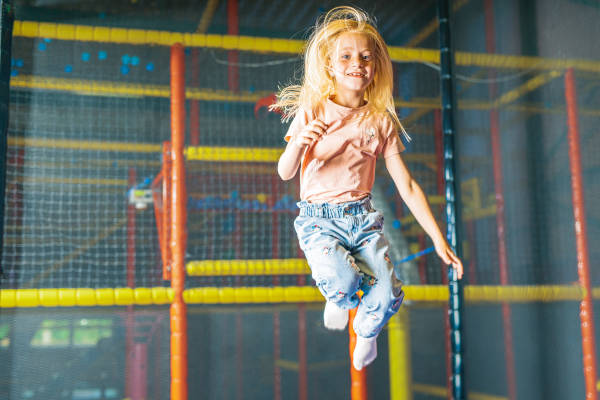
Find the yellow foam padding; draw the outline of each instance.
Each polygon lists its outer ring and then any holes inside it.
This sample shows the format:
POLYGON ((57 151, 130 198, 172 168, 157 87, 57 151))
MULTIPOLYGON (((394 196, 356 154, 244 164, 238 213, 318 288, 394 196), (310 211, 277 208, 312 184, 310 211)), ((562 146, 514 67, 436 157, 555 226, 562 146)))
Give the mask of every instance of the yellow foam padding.
MULTIPOLYGON (((476 285, 472 286, 466 286, 464 290, 464 296, 467 301, 474 302, 490 302, 494 303, 507 302, 521 302, 519 303, 534 302, 567 301, 579 301, 583 299, 583 289, 578 285, 550 285, 528 286, 493 286, 476 285)), ((597 299, 599 294, 595 289, 593 294, 597 299)))
MULTIPOLYGON (((442 386, 424 384, 416 383, 412 383, 413 392, 427 395, 430 397, 447 398, 447 388, 442 386)), ((466 397, 470 400, 508 400, 508 398, 503 396, 492 395, 483 393, 475 392, 468 392, 466 397)))
MULTIPOLYGON (((10 88, 34 89, 41 90, 70 92, 82 95, 109 96, 134 97, 153 97, 170 98, 170 87, 166 85, 158 85, 79 79, 70 79, 24 75, 11 78, 10 88)), ((223 101, 253 103, 262 98, 271 95, 273 91, 256 91, 252 92, 246 91, 234 92, 230 91, 198 88, 187 88, 185 94, 187 99, 209 101, 223 101)))
MULTIPOLYGON (((168 85, 150 85, 134 84, 118 82, 31 76, 24 76, 11 77, 10 87, 14 89, 32 89, 75 93, 79 95, 125 97, 158 97, 167 98, 171 95, 168 85)), ((551 72, 532 79, 521 86, 504 94, 495 102, 475 100, 461 100, 458 105, 459 109, 487 110, 501 106, 507 110, 528 113, 564 113, 564 109, 559 107, 547 108, 543 106, 511 104, 509 103, 547 82, 558 74, 562 74, 561 70, 551 72)), ((186 99, 209 101, 221 101, 254 103, 261 98, 271 95, 271 91, 249 92, 233 92, 229 91, 198 88, 187 88, 186 93, 186 99)), ((406 108, 413 108, 426 111, 441 108, 440 98, 419 99, 415 98, 410 101, 395 99, 395 107, 406 108)), ((579 113, 586 116, 600 116, 600 110, 580 108, 579 113)))
POLYGON ((7 140, 8 145, 12 147, 20 146, 21 147, 36 147, 60 149, 87 150, 94 150, 118 152, 139 153, 158 153, 162 151, 162 146, 148 143, 113 142, 101 141, 89 141, 75 140, 55 139, 33 138, 28 138, 9 136, 7 140))
POLYGON ((189 262, 186 266, 187 274, 191 276, 215 276, 250 275, 295 275, 310 274, 310 269, 305 259, 263 259, 251 260, 206 260, 189 262))
POLYGON ((412 400, 411 384, 412 380, 411 367, 410 334, 409 313, 407 308, 401 307, 399 312, 391 317, 387 326, 388 332, 389 366, 390 388, 390 400, 412 400))
POLYGON ((25 21, 14 21, 13 36, 18 37, 43 38, 62 40, 97 42, 121 44, 146 45, 157 45, 170 46, 176 43, 180 43, 187 47, 202 47, 277 53, 299 53, 304 45, 304 41, 298 40, 249 37, 247 36, 203 34, 197 33, 184 33, 150 30, 115 28, 91 26, 25 21))
POLYGON ((185 150, 186 159, 190 161, 236 161, 241 162, 245 161, 252 162, 277 162, 283 152, 283 148, 259 148, 237 147, 212 147, 200 146, 198 147, 187 147, 185 150))
MULTIPOLYGON (((153 305, 170 304, 174 298, 171 288, 155 287, 153 288, 111 288, 101 289, 79 288, 43 289, 4 289, 0 291, 0 308, 31 307, 115 306, 136 305, 153 305)), ((229 304, 323 302, 323 298, 315 286, 290 286, 288 287, 208 287, 187 289, 183 292, 184 301, 191 304, 229 304)), ((469 303, 485 303, 496 304, 504 302, 514 303, 573 301, 582 301, 584 292, 578 285, 534 286, 477 286, 465 286, 465 301, 469 303)), ((406 300, 417 302, 446 302, 448 298, 448 287, 444 285, 408 285, 404 287, 406 300)), ((593 299, 600 299, 600 288, 593 288, 593 299)))
MULTIPOLYGON (((116 28, 28 21, 14 21, 13 36, 35 38, 137 45, 157 45, 170 46, 178 42, 187 47, 218 48, 222 49, 285 54, 299 54, 305 46, 305 42, 301 40, 229 35, 218 35, 195 33, 185 33, 149 30, 116 28)), ((461 52, 457 51, 455 55, 455 64, 461 66, 473 66, 502 69, 562 70, 571 67, 583 71, 600 72, 600 62, 581 59, 553 59, 527 56, 461 52)), ((440 57, 439 50, 407 47, 391 47, 387 48, 393 61, 405 61, 427 62, 439 64, 440 57)))
POLYGON ((239 287, 215 288, 213 287, 189 289, 184 292, 184 299, 187 304, 230 304, 234 303, 238 304, 257 303, 287 303, 310 302, 322 302, 324 299, 316 287, 308 286, 292 286, 288 287, 239 287))
POLYGON ((172 292, 170 288, 158 287, 154 288, 115 288, 98 289, 86 288, 34 289, 4 289, 0 291, 0 308, 11 308, 20 307, 24 308, 39 307, 63 307, 86 306, 121 306, 128 305, 169 304, 172 300, 172 292))

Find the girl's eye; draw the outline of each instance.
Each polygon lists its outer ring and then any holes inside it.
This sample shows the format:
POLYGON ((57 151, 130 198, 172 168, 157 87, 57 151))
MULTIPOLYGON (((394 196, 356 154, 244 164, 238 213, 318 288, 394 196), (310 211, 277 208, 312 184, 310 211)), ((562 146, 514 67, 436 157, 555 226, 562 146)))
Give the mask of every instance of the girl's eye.
POLYGON ((371 60, 371 56, 369 55, 364 55, 363 54, 362 59, 366 61, 370 61, 371 60))
POLYGON ((344 54, 340 57, 345 60, 350 59, 350 55, 346 54, 344 54))

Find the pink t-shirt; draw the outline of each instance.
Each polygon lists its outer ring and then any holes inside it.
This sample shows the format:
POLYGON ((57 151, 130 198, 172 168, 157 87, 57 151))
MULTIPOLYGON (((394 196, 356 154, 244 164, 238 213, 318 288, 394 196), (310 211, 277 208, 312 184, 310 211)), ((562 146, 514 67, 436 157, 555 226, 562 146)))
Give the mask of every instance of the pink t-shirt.
POLYGON ((287 142, 313 119, 318 118, 329 126, 321 139, 306 149, 302 159, 300 180, 301 186, 301 199, 314 203, 338 203, 358 200, 370 194, 375 178, 376 159, 381 154, 384 158, 400 153, 405 149, 402 143, 392 120, 387 114, 372 112, 367 105, 357 108, 350 108, 339 105, 329 99, 310 113, 301 109, 296 115, 284 137, 287 142))

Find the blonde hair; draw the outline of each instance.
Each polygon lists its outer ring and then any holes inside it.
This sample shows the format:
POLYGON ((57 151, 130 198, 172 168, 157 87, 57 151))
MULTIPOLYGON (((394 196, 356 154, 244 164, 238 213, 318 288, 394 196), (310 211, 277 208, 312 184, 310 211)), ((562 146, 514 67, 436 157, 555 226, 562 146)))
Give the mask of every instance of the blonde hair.
POLYGON ((336 41, 340 35, 347 32, 364 34, 370 39, 374 47, 374 59, 375 68, 374 79, 365 91, 365 99, 368 103, 371 110, 389 114, 395 126, 402 131, 407 140, 410 140, 396 113, 393 96, 393 72, 391 60, 385 42, 374 26, 370 17, 363 11, 353 7, 341 6, 332 9, 323 17, 319 19, 306 45, 304 52, 304 74, 301 85, 292 85, 282 88, 278 94, 276 103, 270 106, 271 110, 275 109, 283 111, 283 118, 284 122, 295 116, 300 109, 313 110, 335 92, 335 84, 333 76, 328 72, 331 55, 336 41))

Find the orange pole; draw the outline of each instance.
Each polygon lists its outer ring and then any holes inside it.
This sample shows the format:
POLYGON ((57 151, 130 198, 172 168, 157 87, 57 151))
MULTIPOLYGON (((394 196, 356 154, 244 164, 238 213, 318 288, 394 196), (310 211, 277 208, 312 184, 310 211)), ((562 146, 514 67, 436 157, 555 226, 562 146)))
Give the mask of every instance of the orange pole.
POLYGON ((185 278, 184 262, 186 243, 186 195, 184 162, 185 108, 184 61, 184 50, 182 45, 178 43, 171 46, 171 115, 172 145, 171 158, 172 162, 171 181, 172 196, 170 200, 172 212, 170 245, 172 260, 171 265, 173 300, 170 310, 171 344, 171 400, 187 400, 187 323, 186 306, 183 300, 183 294, 185 278))
POLYGON ((597 400, 596 379, 597 375, 596 352, 593 312, 592 293, 590 275, 584 200, 578 119, 577 115, 578 111, 577 106, 574 71, 570 67, 565 73, 565 94, 567 109, 568 137, 572 195, 577 255, 577 265, 579 282, 584 291, 584 297, 580 305, 580 312, 584 374, 587 400, 597 400))
POLYGON ((350 362, 351 384, 351 400, 367 400, 367 383, 366 368, 364 368, 360 371, 357 371, 353 366, 353 354, 356 344, 356 334, 353 328, 353 322, 357 311, 357 307, 349 311, 349 321, 348 325, 349 337, 350 362))

